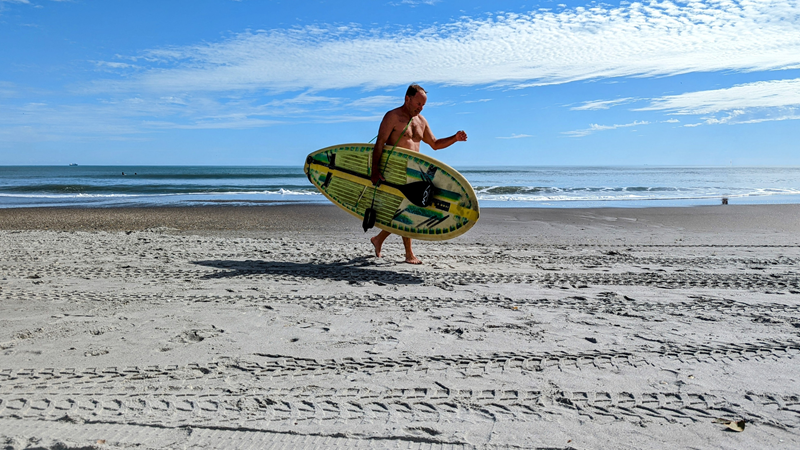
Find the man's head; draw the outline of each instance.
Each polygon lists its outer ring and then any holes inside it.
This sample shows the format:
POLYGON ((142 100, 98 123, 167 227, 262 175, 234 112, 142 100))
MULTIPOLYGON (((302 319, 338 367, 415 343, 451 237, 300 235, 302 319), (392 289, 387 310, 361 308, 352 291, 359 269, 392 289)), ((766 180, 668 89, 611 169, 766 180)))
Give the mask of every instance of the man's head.
POLYGON ((420 86, 416 84, 413 84, 408 87, 405 98, 404 107, 411 116, 415 116, 420 114, 427 100, 427 95, 425 90, 420 86))

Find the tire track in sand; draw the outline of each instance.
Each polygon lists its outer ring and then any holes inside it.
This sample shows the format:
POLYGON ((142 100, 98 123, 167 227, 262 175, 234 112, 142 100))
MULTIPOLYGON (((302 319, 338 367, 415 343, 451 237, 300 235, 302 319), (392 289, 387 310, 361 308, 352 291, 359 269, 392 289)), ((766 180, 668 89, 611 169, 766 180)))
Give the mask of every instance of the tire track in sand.
POLYGON ((659 347, 641 347, 617 350, 603 350, 580 352, 500 352, 489 354, 352 358, 320 360, 285 355, 255 354, 253 360, 226 358, 218 362, 181 366, 175 365, 169 366, 42 369, 0 370, 0 393, 7 394, 26 389, 42 392, 68 392, 72 390, 99 390, 123 393, 136 388, 138 383, 146 385, 150 391, 184 389, 170 385, 158 386, 160 382, 222 379, 232 373, 249 376, 254 380, 291 379, 361 373, 372 375, 395 373, 428 373, 444 371, 458 371, 466 374, 539 372, 552 368, 580 367, 588 366, 602 370, 615 370, 622 366, 653 365, 656 359, 673 359, 684 362, 716 363, 722 360, 740 361, 793 359, 800 355, 800 342, 775 340, 755 343, 730 343, 711 345, 663 345, 659 347))
POLYGON ((712 394, 675 391, 641 392, 615 391, 584 391, 513 389, 451 389, 437 382, 436 386, 391 388, 382 390, 363 388, 329 388, 317 385, 300 386, 289 388, 267 388, 249 387, 238 392, 208 392, 200 395, 132 393, 128 394, 79 393, 55 394, 20 392, 0 397, 0 418, 48 420, 77 420, 143 424, 216 426, 247 423, 263 426, 286 422, 297 424, 356 422, 388 423, 490 422, 539 420, 551 415, 578 415, 601 421, 615 421, 687 423, 709 420, 719 416, 732 415, 745 418, 748 422, 788 429, 800 428, 800 396, 750 392, 738 397, 719 397, 712 394))

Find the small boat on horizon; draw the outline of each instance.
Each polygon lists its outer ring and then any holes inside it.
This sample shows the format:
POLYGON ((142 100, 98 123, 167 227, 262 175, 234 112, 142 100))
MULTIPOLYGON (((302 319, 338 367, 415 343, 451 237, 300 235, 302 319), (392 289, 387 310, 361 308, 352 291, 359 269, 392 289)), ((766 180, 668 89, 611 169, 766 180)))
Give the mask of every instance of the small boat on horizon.
POLYGON ((76 163, 70 163, 69 166, 78 166, 78 164, 76 163))

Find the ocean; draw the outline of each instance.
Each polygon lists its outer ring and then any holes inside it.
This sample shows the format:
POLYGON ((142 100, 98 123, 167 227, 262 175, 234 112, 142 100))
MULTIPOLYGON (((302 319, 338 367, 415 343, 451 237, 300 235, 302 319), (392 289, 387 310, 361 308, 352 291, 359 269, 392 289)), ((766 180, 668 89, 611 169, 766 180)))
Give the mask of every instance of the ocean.
MULTIPOLYGON (((730 204, 800 203, 800 167, 498 167, 466 167, 456 167, 472 184, 482 207, 553 207, 557 208, 690 206, 720 204, 724 196, 730 204)), ((253 205, 328 202, 309 182, 300 167, 159 166, 0 166, 0 208, 31 207, 87 207, 233 205, 253 205)))

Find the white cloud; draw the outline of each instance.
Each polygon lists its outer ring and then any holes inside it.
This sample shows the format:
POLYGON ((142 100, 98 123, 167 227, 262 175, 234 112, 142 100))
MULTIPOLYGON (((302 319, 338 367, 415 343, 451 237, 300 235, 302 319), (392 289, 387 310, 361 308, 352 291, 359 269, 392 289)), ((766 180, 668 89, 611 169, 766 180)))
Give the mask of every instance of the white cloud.
POLYGON ((647 121, 634 121, 634 122, 626 124, 605 125, 591 124, 589 128, 585 129, 565 132, 561 133, 573 137, 583 137, 598 131, 603 131, 612 130, 616 129, 621 128, 633 127, 643 125, 648 125, 651 123, 647 121))
POLYGON ((287 123, 282 121, 257 119, 244 117, 232 117, 227 120, 207 120, 197 121, 193 123, 179 123, 167 121, 145 121, 144 125, 149 128, 156 129, 187 129, 191 130, 204 129, 239 129, 258 128, 287 123))
POLYGON ((304 92, 294 97, 283 99, 270 101, 267 106, 273 108, 294 105, 305 105, 325 103, 326 104, 336 104, 341 103, 342 99, 339 98, 315 95, 308 92, 304 92))
POLYGON ((706 121, 707 124, 723 124, 730 123, 736 120, 736 118, 746 113, 742 110, 735 110, 730 112, 724 117, 719 119, 715 118, 708 118, 706 121))
POLYGON ((395 96, 370 96, 354 100, 349 105, 351 108, 362 109, 383 108, 391 105, 398 106, 402 105, 402 98, 395 96))
POLYGON ((599 100, 583 102, 581 106, 572 107, 571 110, 603 110, 608 109, 615 106, 632 102, 636 100, 636 99, 628 97, 629 98, 625 98, 613 100, 599 100))
POLYGON ((792 112, 790 113, 772 117, 756 119, 746 120, 739 121, 738 123, 748 124, 751 123, 759 123, 769 121, 799 120, 800 120, 800 111, 792 110, 792 112))
POLYGON ((157 91, 318 90, 358 87, 371 88, 406 85, 409 80, 450 85, 494 85, 529 86, 598 78, 633 76, 665 76, 691 72, 728 70, 745 71, 800 68, 800 0, 713 0, 697 1, 634 3, 617 7, 599 6, 522 14, 503 14, 485 19, 464 19, 419 30, 382 31, 362 30, 358 26, 334 27, 311 27, 240 34, 223 42, 152 50, 140 56, 143 61, 159 62, 150 71, 136 78, 135 87, 157 91), (412 63, 397 64, 399 54, 412 63))
MULTIPOLYGON (((311 123, 379 122, 383 114, 376 114, 371 110, 391 98, 396 103, 400 102, 397 98, 385 96, 368 97, 351 102, 347 99, 315 95, 305 92, 289 98, 275 99, 259 104, 251 99, 229 98, 224 100, 192 95, 140 96, 67 105, 32 102, 17 105, 0 103, 0 131, 9 141, 32 140, 48 141, 96 139, 100 138, 115 139, 171 129, 244 129, 269 127, 281 124, 302 122, 311 123), (356 109, 364 114, 358 115, 356 109)), ((14 87, 11 83, 0 82, 0 99, 4 96, 3 86, 14 87)), ((13 97, 14 91, 10 89, 7 97, 13 97)))
POLYGON ((100 61, 94 61, 95 65, 101 68, 116 69, 129 69, 136 68, 137 66, 125 63, 116 62, 100 61))
MULTIPOLYGON (((116 55, 116 62, 94 62, 103 70, 125 75, 117 79, 98 80, 93 87, 74 94, 110 93, 107 103, 51 106, 0 107, 0 121, 10 127, 26 127, 43 132, 114 134, 139 133, 168 128, 246 128, 270 126, 281 121, 316 122, 378 120, 386 107, 402 103, 402 97, 374 95, 357 99, 320 95, 324 90, 406 86, 410 81, 448 85, 497 85, 519 87, 623 76, 663 76, 700 71, 749 71, 800 68, 800 0, 712 0, 638 3, 520 14, 503 13, 483 19, 466 18, 421 29, 384 30, 362 29, 356 24, 248 32, 214 43, 154 49, 135 55, 116 55), (293 92, 289 98, 265 97, 269 94, 293 92), (403 55, 404 64, 398 64, 398 55, 403 55)), ((644 109, 704 116, 692 125, 798 119, 798 80, 784 80, 652 99, 644 109)), ((588 101, 571 110, 600 110, 644 99, 628 98, 588 101)), ((650 123, 639 121, 620 125, 597 125, 563 134, 574 137, 650 123)), ((18 87, 0 84, 0 98, 16 98, 18 87)), ((531 136, 515 134, 498 139, 517 139, 531 136)), ((452 104, 445 101, 428 106, 452 104)), ((0 0, 0 6, 13 0, 0 0)))
POLYGON ((662 110, 684 115, 710 114, 725 111, 749 108, 767 108, 800 106, 800 79, 764 81, 738 85, 729 88, 685 93, 653 99, 649 106, 637 110, 662 110))
POLYGON ((512 135, 511 136, 501 137, 497 137, 497 139, 513 139, 528 138, 533 137, 532 135, 524 134, 518 134, 512 133, 512 135))
POLYGON ((652 99, 650 105, 637 110, 657 110, 679 115, 705 115, 700 123, 687 124, 686 127, 693 127, 705 124, 710 125, 756 123, 771 121, 796 120, 800 109, 800 79, 789 79, 757 82, 738 85, 729 88, 692 92, 652 99))
POLYGON ((686 127, 695 127, 703 125, 721 125, 726 124, 730 125, 739 124, 751 124, 776 121, 795 120, 800 119, 800 108, 779 108, 767 109, 755 108, 757 109, 738 110, 728 111, 721 115, 715 115, 702 117, 702 122, 683 125, 686 127))
POLYGON ((413 7, 417 6, 421 4, 430 5, 435 5, 435 4, 440 2, 440 0, 401 0, 401 4, 409 5, 413 7))

